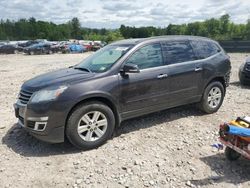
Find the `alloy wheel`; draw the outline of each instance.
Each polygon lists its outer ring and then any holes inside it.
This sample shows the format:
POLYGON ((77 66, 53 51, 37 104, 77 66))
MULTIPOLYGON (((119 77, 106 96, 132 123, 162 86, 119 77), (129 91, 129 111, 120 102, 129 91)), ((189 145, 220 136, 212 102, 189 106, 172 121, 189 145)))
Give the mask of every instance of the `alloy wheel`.
POLYGON ((207 99, 209 107, 212 108, 217 108, 220 104, 222 97, 222 92, 220 88, 218 87, 214 87, 209 91, 208 95, 208 99, 207 99))
POLYGON ((78 134, 84 141, 89 142, 95 141, 101 138, 105 133, 107 129, 108 123, 106 116, 101 112, 99 111, 94 111, 86 113, 82 116, 78 123, 78 127, 77 128, 78 134))

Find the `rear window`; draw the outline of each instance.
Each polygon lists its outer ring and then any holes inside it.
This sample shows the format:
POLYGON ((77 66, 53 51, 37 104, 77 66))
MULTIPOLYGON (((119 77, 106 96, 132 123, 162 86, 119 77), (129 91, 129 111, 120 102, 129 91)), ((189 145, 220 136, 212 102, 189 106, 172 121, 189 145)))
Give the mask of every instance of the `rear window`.
POLYGON ((216 54, 217 53, 221 51, 221 50, 218 46, 218 45, 213 42, 205 41, 192 41, 191 43, 195 51, 196 52, 199 59, 204 59, 216 54))
POLYGON ((195 60, 195 56, 192 48, 189 42, 183 41, 167 41, 162 44, 162 49, 165 60, 167 64, 173 64, 180 63, 184 62, 191 61, 195 60))

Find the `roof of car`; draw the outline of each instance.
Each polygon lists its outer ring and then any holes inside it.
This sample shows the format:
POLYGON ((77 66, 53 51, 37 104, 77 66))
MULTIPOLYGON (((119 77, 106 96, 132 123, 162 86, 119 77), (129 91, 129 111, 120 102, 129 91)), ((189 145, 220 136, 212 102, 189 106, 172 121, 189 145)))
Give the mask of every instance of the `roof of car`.
POLYGON ((122 40, 111 43, 114 45, 135 45, 143 42, 150 41, 155 41, 170 40, 208 40, 213 41, 210 39, 205 37, 195 36, 179 35, 167 35, 165 36, 159 36, 146 38, 142 38, 126 39, 122 40))

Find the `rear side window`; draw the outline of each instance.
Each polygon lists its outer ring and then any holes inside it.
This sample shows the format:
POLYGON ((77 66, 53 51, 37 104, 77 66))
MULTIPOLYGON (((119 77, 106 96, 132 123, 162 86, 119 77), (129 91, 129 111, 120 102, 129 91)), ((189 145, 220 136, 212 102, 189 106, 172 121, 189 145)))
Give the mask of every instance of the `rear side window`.
POLYGON ((192 41, 191 43, 195 51, 196 52, 199 59, 204 59, 216 54, 217 53, 221 51, 220 49, 215 43, 207 41, 192 41))
POLYGON ((162 48, 164 57, 166 62, 166 64, 173 64, 180 63, 184 62, 191 61, 195 60, 195 56, 192 48, 189 42, 183 41, 167 41, 162 44, 162 48))
POLYGON ((136 65, 140 68, 138 69, 144 69, 156 67, 161 66, 163 65, 163 61, 161 49, 161 45, 158 43, 154 44, 150 44, 141 48, 138 50, 130 57, 129 58, 126 63, 131 63, 136 65))

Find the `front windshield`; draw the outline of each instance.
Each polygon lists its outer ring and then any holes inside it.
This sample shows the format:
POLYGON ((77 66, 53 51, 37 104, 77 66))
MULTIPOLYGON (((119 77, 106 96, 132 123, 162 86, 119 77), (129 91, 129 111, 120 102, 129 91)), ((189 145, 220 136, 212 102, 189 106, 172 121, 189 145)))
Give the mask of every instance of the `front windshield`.
POLYGON ((116 63, 118 59, 119 59, 125 54, 126 54, 129 49, 133 46, 129 45, 109 45, 99 50, 84 60, 79 64, 74 67, 77 68, 81 68, 90 70, 92 72, 98 72, 96 73, 104 72, 108 70, 112 67, 112 65, 116 63))

